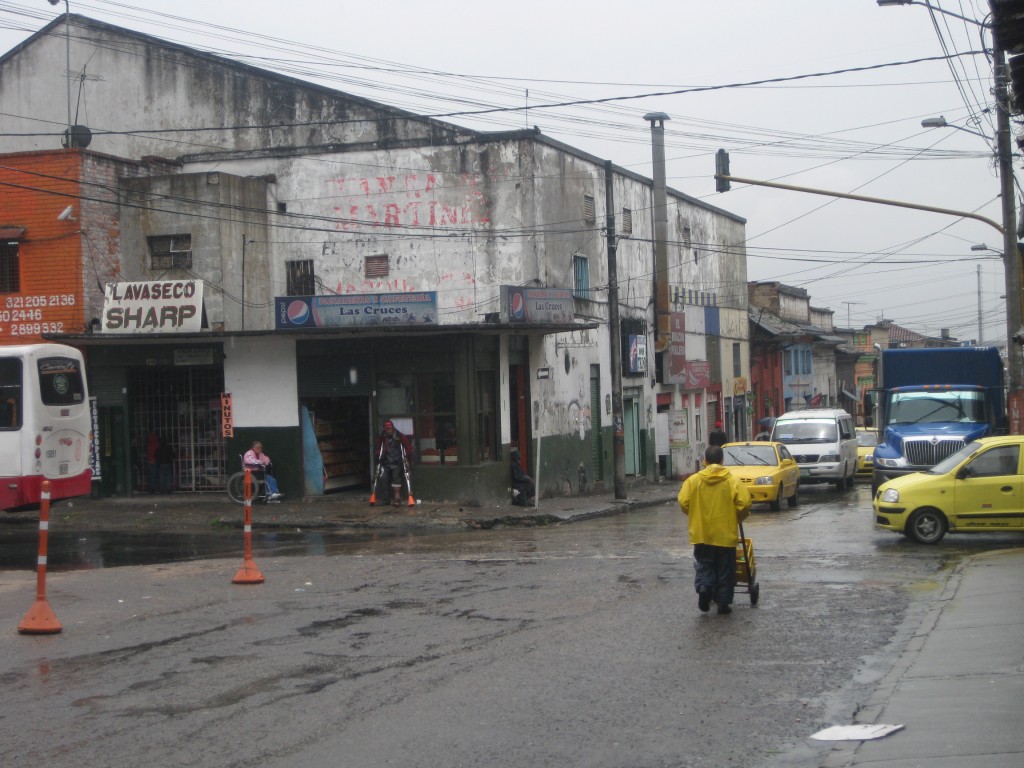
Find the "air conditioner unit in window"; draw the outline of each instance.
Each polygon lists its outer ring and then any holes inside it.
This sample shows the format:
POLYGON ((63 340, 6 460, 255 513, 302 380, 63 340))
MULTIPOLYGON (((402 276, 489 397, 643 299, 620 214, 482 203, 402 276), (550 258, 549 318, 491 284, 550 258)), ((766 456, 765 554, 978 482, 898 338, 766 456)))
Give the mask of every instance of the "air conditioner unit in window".
POLYGON ((171 264, 172 268, 187 268, 191 266, 191 253, 187 251, 171 251, 171 264))

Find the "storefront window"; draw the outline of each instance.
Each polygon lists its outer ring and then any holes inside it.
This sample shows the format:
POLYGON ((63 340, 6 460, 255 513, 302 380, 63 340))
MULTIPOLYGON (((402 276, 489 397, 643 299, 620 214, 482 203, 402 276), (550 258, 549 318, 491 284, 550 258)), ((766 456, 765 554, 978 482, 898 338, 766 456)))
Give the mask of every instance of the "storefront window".
POLYGON ((420 462, 444 465, 453 465, 458 463, 458 452, 455 406, 455 386, 450 375, 437 373, 419 375, 417 384, 419 456, 420 462))
POLYGON ((498 431, 496 407, 497 395, 497 375, 495 371, 478 371, 477 376, 477 416, 480 452, 479 459, 483 461, 497 460, 498 452, 498 431))

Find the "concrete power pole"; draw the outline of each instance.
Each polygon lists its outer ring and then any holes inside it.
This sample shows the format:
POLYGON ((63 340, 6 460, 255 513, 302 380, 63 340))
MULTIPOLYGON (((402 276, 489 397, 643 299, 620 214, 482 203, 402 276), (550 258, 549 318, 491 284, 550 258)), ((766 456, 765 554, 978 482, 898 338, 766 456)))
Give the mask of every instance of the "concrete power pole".
POLYGON ((994 72, 996 104, 997 153, 999 170, 1002 216, 1003 253, 1007 302, 1007 356, 1008 384, 1011 401, 1020 394, 1022 379, 1021 355, 1022 322, 1021 261, 1016 236, 1015 190, 1012 159, 1006 55, 1002 49, 996 48, 994 52, 994 72))
POLYGON ((625 450, 621 347, 617 271, 617 250, 614 207, 612 161, 605 162, 606 231, 608 255, 608 319, 612 393, 614 498, 619 499, 626 499, 625 478, 625 450))

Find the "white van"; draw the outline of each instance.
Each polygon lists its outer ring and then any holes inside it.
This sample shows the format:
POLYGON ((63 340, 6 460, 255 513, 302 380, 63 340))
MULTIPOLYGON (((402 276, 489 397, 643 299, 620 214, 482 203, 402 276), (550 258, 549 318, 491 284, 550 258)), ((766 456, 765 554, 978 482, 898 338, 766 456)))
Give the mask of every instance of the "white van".
POLYGON ((800 483, 830 482, 835 484, 837 488, 852 487, 857 465, 857 440, 853 417, 845 411, 836 409, 810 409, 788 412, 776 419, 770 439, 786 445, 800 467, 800 483))

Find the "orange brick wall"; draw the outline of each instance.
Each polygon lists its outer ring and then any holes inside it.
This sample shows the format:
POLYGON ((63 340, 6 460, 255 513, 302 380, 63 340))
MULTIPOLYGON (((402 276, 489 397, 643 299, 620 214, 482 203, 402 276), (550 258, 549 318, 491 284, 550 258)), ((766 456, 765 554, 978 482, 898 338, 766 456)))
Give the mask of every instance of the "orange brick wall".
POLYGON ((0 344, 22 344, 42 341, 42 333, 81 333, 84 329, 82 249, 80 187, 82 153, 57 151, 6 155, 0 157, 0 226, 24 227, 25 231, 19 247, 20 292, 0 294, 0 344), (59 221, 57 217, 69 205, 73 206, 73 220, 59 221))

